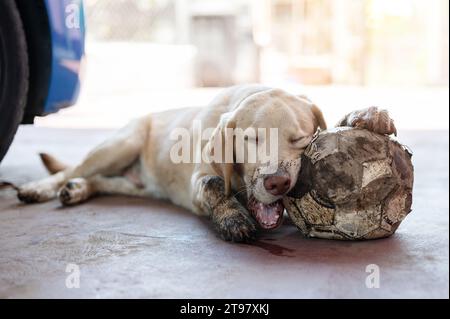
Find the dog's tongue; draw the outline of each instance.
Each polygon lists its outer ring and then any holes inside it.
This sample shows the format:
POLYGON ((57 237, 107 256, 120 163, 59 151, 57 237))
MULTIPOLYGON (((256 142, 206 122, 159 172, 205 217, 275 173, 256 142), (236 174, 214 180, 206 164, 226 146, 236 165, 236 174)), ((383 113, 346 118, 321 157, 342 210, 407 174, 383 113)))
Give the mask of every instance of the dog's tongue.
POLYGON ((254 203, 251 208, 253 214, 255 218, 263 229, 272 229, 277 227, 281 222, 284 210, 284 207, 281 200, 271 204, 265 204, 258 202, 254 203))

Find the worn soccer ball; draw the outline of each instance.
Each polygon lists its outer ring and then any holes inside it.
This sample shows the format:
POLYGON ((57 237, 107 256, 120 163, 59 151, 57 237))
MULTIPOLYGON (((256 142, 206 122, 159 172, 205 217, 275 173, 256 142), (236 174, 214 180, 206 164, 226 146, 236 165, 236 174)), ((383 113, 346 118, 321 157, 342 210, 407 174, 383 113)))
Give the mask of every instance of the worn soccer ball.
POLYGON ((305 236, 329 239, 350 240, 361 240, 387 237, 393 234, 411 210, 414 174, 410 151, 391 137, 374 133, 363 129, 338 128, 322 132, 309 145, 302 158, 302 166, 297 184, 284 200, 284 204, 291 219, 305 236))

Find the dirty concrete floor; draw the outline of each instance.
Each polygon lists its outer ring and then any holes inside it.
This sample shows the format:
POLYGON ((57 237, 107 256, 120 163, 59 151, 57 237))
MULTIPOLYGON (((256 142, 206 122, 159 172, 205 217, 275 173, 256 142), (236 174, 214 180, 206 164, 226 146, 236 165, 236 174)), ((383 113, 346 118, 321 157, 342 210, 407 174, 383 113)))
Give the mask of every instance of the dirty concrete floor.
MULTIPOLYGON (((333 298, 419 298, 449 298, 449 220, 448 167, 449 146, 448 131, 424 132, 400 132, 400 140, 413 148, 416 173, 413 211, 400 227, 396 235, 388 239, 366 242, 342 242, 302 238, 296 228, 288 223, 275 232, 262 234, 256 245, 239 245, 226 243, 217 238, 207 221, 198 218, 181 209, 161 201, 120 197, 94 199, 79 207, 61 208, 57 201, 29 206, 18 204, 13 190, 0 190, 0 298, 60 298, 84 297, 105 298, 133 297, 142 298, 333 298), (77 264, 80 270, 80 289, 66 289, 67 264, 77 264), (366 267, 370 264, 378 265, 380 270, 380 288, 366 288, 366 267)), ((111 131, 89 130, 73 130, 21 127, 12 148, 0 167, 0 180, 8 180, 18 184, 47 175, 35 155, 40 151, 48 151, 71 163, 77 162, 93 146, 109 135, 111 131)))

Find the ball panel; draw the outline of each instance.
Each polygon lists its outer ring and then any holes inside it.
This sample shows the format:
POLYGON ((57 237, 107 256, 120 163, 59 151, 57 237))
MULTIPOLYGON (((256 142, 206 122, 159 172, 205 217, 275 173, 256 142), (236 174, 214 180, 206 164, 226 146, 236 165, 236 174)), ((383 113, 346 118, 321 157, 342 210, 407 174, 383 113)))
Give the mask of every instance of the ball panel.
POLYGON ((331 239, 334 240, 352 240, 340 233, 333 227, 325 228, 315 227, 310 230, 310 231, 307 236, 313 238, 331 239))
POLYGON ((386 223, 382 225, 384 229, 391 230, 386 225, 393 225, 403 220, 407 216, 410 211, 411 205, 411 195, 409 191, 405 192, 405 191, 402 187, 391 193, 383 204, 383 219, 386 223))
POLYGON ((387 231, 383 229, 379 228, 371 232, 364 236, 360 239, 368 240, 386 238, 392 236, 393 232, 394 231, 387 231))
POLYGON ((411 159, 412 155, 407 149, 396 141, 392 141, 389 146, 390 148, 390 153, 393 160, 392 165, 394 173, 396 174, 404 187, 412 189, 414 181, 414 170, 411 159))
POLYGON ((358 201, 360 205, 370 205, 381 202, 391 193, 398 183, 396 176, 392 173, 391 163, 391 159, 381 160, 363 163, 363 178, 358 201))
POLYGON ((350 128, 346 130, 339 130, 336 134, 339 136, 338 141, 339 145, 338 146, 339 151, 349 155, 355 161, 361 163, 380 160, 384 160, 389 152, 388 147, 389 137, 371 132, 367 130, 350 128))
POLYGON ((363 163, 363 170, 362 183, 361 187, 363 188, 367 187, 370 183, 387 177, 388 179, 392 175, 392 171, 390 165, 389 160, 383 159, 385 160, 381 160, 368 162, 363 163))
POLYGON ((313 165, 311 174, 313 187, 317 194, 325 200, 336 204, 345 203, 354 200, 359 197, 358 192, 359 194, 362 177, 362 168, 360 164, 353 160, 349 154, 338 152, 324 158, 323 160, 317 162, 313 165))
POLYGON ((306 194, 299 203, 300 212, 304 218, 306 223, 311 226, 315 225, 330 226, 333 224, 335 211, 333 208, 329 208, 322 205, 317 202, 310 193, 306 194), (303 212, 307 212, 307 214, 303 214, 303 212))
POLYGON ((307 236, 309 232, 309 228, 306 224, 305 219, 302 215, 300 210, 297 204, 298 200, 293 198, 291 198, 287 197, 283 199, 283 203, 286 209, 288 214, 291 219, 301 232, 303 235, 307 236))
POLYGON ((318 161, 322 160, 323 158, 332 154, 338 151, 338 144, 339 146, 338 140, 339 136, 335 134, 331 134, 328 130, 315 137, 305 151, 304 155, 308 157, 313 165, 318 161))
POLYGON ((362 210, 357 210, 355 211, 354 207, 344 208, 340 208, 336 209, 335 218, 335 226, 337 230, 354 239, 358 239, 364 236, 380 227, 381 221, 381 214, 382 212, 380 204, 379 206, 370 207, 362 210))

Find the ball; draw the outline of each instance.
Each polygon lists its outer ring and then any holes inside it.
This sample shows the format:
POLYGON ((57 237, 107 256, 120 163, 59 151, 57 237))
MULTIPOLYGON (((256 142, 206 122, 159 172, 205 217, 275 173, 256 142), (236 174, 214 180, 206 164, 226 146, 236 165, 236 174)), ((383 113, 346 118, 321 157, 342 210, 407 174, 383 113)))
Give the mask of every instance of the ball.
POLYGON ((374 133, 364 129, 346 128, 337 128, 319 133, 307 148, 301 159, 301 168, 297 184, 284 200, 284 204, 291 219, 305 236, 329 239, 350 240, 364 240, 388 237, 394 233, 407 215, 411 212, 414 175, 412 160, 412 154, 407 148, 391 137, 374 133))

